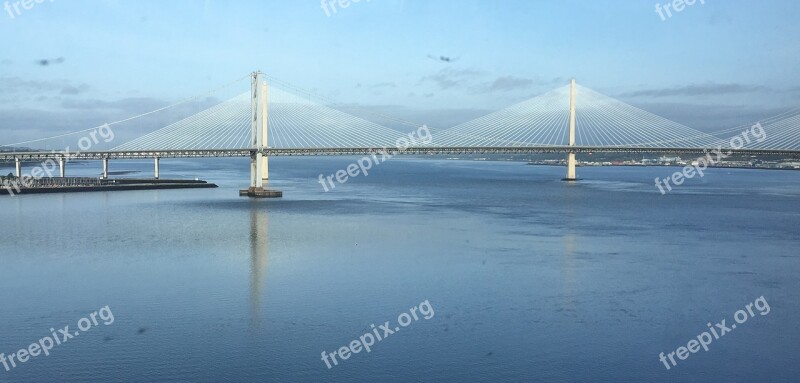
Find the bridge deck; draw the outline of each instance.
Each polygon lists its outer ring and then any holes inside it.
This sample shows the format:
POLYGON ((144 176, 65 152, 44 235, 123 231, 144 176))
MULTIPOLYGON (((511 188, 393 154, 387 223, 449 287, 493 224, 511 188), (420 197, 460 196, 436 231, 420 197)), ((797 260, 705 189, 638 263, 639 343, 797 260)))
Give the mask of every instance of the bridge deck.
MULTIPOLYGON (((529 147, 413 147, 402 150, 397 148, 375 148, 371 147, 351 148, 268 148, 260 150, 262 154, 269 157, 292 156, 338 156, 361 155, 380 155, 385 152, 391 155, 454 155, 477 154, 522 154, 545 153, 637 153, 668 154, 689 154, 704 155, 710 149, 700 148, 613 147, 563 146, 531 146, 529 147)), ((60 158, 76 160, 127 159, 168 158, 238 157, 249 157, 259 151, 258 149, 243 148, 239 149, 165 150, 78 152, 67 153, 57 152, 0 152, 0 161, 13 161, 17 159, 24 161, 43 161, 49 159, 56 160, 60 158)), ((723 150, 724 153, 743 155, 780 155, 795 156, 800 155, 800 150, 760 149, 739 149, 737 150, 723 150)))

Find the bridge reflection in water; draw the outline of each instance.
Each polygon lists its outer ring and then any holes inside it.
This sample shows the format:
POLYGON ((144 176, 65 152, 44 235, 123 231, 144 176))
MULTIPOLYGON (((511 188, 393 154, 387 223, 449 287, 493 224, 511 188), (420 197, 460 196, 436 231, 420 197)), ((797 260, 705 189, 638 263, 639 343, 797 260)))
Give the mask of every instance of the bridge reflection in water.
POLYGON ((252 203, 250 214, 250 254, 251 258, 250 269, 250 319, 251 329, 259 332, 262 328, 262 309, 263 299, 269 256, 269 224, 268 211, 263 209, 263 205, 256 203, 252 203))

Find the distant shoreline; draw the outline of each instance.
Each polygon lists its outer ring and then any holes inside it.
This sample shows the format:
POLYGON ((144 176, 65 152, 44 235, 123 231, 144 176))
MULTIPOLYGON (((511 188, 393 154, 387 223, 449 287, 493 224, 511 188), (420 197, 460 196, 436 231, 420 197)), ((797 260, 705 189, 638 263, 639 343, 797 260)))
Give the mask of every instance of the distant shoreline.
MULTIPOLYGON (((645 168, 649 167, 670 168, 683 168, 690 165, 625 165, 621 164, 615 165, 584 165, 578 164, 577 167, 588 168, 619 167, 638 167, 645 168)), ((760 167, 755 166, 751 167, 739 166, 708 166, 708 169, 735 169, 758 170, 771 170, 794 171, 800 171, 800 169, 794 168, 760 167)), ((567 164, 545 164, 527 163, 528 166, 546 166, 563 167, 567 164)))

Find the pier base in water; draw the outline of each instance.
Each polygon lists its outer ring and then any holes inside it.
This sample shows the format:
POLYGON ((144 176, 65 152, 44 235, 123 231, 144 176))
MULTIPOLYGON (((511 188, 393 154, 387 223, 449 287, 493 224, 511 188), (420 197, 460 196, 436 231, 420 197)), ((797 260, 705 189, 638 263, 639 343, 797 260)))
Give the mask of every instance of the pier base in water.
POLYGON ((282 191, 275 190, 269 189, 265 189, 261 187, 251 187, 248 189, 240 190, 239 195, 248 197, 253 198, 282 198, 283 194, 282 191))

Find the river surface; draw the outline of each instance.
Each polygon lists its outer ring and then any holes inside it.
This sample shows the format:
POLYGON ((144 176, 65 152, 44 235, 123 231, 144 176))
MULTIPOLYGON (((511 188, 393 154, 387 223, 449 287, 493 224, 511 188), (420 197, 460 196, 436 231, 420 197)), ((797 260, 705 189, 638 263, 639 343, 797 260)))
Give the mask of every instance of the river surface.
MULTIPOLYGON (((380 382, 384 381, 431 382, 503 381, 536 382, 662 382, 795 381, 799 375, 800 327, 800 172, 713 169, 662 197, 652 179, 671 175, 675 167, 579 168, 580 183, 563 183, 565 168, 530 166, 518 162, 458 161, 400 158, 386 162, 326 193, 317 181, 320 173, 331 175, 356 159, 344 158, 283 158, 271 160, 272 186, 285 192, 282 200, 253 200, 237 197, 248 178, 248 161, 241 159, 162 160, 162 177, 201 178, 221 185, 218 189, 146 191, 0 197, 0 352, 8 356, 68 326, 74 337, 7 371, 0 364, 0 382, 380 382), (749 303, 753 315, 718 339, 668 368, 658 355, 675 351, 725 319, 727 328, 749 303), (388 321, 392 334, 332 365, 321 358, 375 332, 388 321)), ((129 176, 151 176, 151 162, 111 161, 111 171, 137 171, 129 176)), ((68 167, 68 175, 98 175, 100 163, 75 163, 68 167)))

